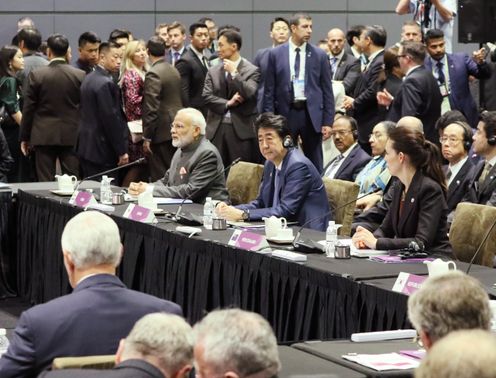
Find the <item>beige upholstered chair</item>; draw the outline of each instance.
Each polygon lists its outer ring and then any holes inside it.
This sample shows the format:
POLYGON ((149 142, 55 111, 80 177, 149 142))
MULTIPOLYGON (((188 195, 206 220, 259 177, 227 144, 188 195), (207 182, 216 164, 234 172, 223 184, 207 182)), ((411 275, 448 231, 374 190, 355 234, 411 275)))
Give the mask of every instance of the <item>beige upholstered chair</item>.
POLYGON ((52 363, 52 370, 65 369, 101 369, 99 370, 108 369, 112 369, 115 364, 115 355, 98 355, 94 356, 72 357, 63 357, 55 358, 52 363))
POLYGON ((243 204, 254 200, 257 196, 263 173, 263 165, 246 162, 241 161, 230 168, 226 183, 226 186, 229 193, 230 199, 233 205, 243 204))
MULTIPOLYGON (((455 211, 454 219, 449 232, 449 239, 452 246, 455 257, 461 261, 470 262, 480 244, 492 225, 496 218, 496 208, 494 207, 470 203, 459 203, 455 211)), ((476 264, 493 267, 493 260, 496 250, 496 227, 494 227, 488 237, 474 262, 476 264)))
POLYGON ((342 225, 338 232, 338 235, 345 236, 350 236, 351 232, 351 226, 353 219, 356 201, 352 202, 353 200, 357 198, 360 186, 353 182, 336 179, 329 179, 325 177, 323 179, 326 190, 330 208, 333 212, 335 222, 342 225), (350 204, 336 211, 333 210, 349 202, 351 202, 350 204))

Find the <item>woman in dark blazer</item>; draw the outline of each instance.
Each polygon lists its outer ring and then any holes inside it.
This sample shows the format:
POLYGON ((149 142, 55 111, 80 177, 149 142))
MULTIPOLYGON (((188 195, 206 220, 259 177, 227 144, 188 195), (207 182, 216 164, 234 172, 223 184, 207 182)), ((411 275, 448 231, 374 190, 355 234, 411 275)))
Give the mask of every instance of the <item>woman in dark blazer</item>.
POLYGON ((392 175, 399 179, 392 188, 392 203, 381 226, 373 233, 364 228, 359 226, 353 237, 354 244, 360 248, 369 248, 381 250, 395 250, 405 248, 413 241, 429 252, 451 253, 451 247, 448 240, 447 229, 446 181, 441 168, 441 157, 438 147, 426 140, 421 132, 404 127, 397 127, 390 132, 386 148, 385 160, 392 175))

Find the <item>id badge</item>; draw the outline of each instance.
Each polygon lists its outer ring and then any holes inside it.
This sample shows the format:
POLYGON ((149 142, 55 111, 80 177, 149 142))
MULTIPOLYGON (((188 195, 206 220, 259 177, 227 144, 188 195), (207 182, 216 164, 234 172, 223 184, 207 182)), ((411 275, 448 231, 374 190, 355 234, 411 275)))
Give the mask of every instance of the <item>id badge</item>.
POLYGON ((294 79, 293 82, 294 96, 295 100, 301 99, 305 99, 305 83, 304 79, 294 79))
POLYGON ((442 85, 438 88, 440 88, 440 90, 442 97, 448 97, 449 95, 449 91, 446 85, 442 85))

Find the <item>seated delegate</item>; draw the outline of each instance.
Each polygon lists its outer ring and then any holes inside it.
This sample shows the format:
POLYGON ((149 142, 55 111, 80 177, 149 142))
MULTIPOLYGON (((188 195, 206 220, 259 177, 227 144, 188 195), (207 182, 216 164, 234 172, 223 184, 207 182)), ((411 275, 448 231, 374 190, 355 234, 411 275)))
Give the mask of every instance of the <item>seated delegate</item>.
MULTIPOLYGON (((206 122, 201 112, 192 108, 187 108, 179 110, 171 126, 172 145, 178 148, 172 159, 170 167, 163 178, 153 183, 153 196, 177 198, 187 198, 197 203, 204 203, 207 196, 215 200, 226 201, 228 197, 223 171, 224 167, 218 151, 215 146, 208 141, 205 136, 206 122)), ((129 194, 137 195, 146 191, 149 184, 143 182, 129 184, 129 194)))
POLYGON ((378 229, 373 232, 359 226, 353 237, 353 242, 357 247, 384 250, 394 250, 408 247, 411 242, 415 241, 419 246, 424 247, 426 251, 433 252, 451 253, 451 247, 448 240, 447 229, 446 181, 441 166, 440 153, 438 147, 426 140, 421 132, 401 126, 390 131, 385 158, 391 174, 399 179, 392 187, 392 200, 384 220, 378 229))
POLYGON ((308 228, 324 231, 327 225, 328 217, 323 215, 330 211, 325 187, 319 174, 315 167, 300 151, 292 146, 292 141, 285 117, 268 113, 262 113, 255 121, 260 151, 266 160, 261 186, 257 198, 252 202, 233 207, 221 202, 217 207, 217 213, 229 220, 241 220, 254 221, 271 216, 284 217, 289 221, 297 221, 301 225, 317 217, 307 225, 308 228), (318 218, 319 214, 323 214, 321 218, 318 218))

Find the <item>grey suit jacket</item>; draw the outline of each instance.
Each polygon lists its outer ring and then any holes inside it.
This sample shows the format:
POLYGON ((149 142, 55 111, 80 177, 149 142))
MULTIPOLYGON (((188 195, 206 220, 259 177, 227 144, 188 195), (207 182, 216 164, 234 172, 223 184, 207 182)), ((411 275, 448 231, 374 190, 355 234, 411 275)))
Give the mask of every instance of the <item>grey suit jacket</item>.
POLYGON ((21 124, 20 139, 29 142, 34 145, 51 145, 74 146, 77 138, 77 132, 80 116, 79 112, 80 98, 80 87, 86 75, 84 71, 77 69, 62 61, 55 60, 48 65, 32 71, 29 75, 24 96, 23 116, 21 124))
POLYGON ((224 167, 219 153, 216 147, 208 140, 204 136, 198 141, 196 141, 189 145, 176 151, 172 159, 170 168, 162 179, 155 182, 153 194, 157 196, 176 198, 187 198, 197 203, 204 203, 207 196, 213 199, 224 201, 228 200, 228 195, 225 183, 225 178, 223 173, 224 167))
POLYGON ((181 79, 179 73, 173 66, 161 59, 154 63, 145 76, 143 98, 143 110, 142 114, 143 130, 144 137, 151 140, 154 144, 171 140, 170 127, 178 110, 182 108, 181 91, 181 79))
POLYGON ((226 112, 226 105, 228 100, 237 92, 243 97, 244 102, 229 109, 235 133, 239 139, 244 140, 256 137, 253 126, 253 122, 257 112, 257 96, 258 86, 260 79, 260 70, 246 59, 242 59, 237 68, 238 73, 229 84, 226 76, 226 72, 221 63, 209 69, 205 81, 203 92, 203 98, 208 109, 207 124, 207 138, 212 140, 226 112))

